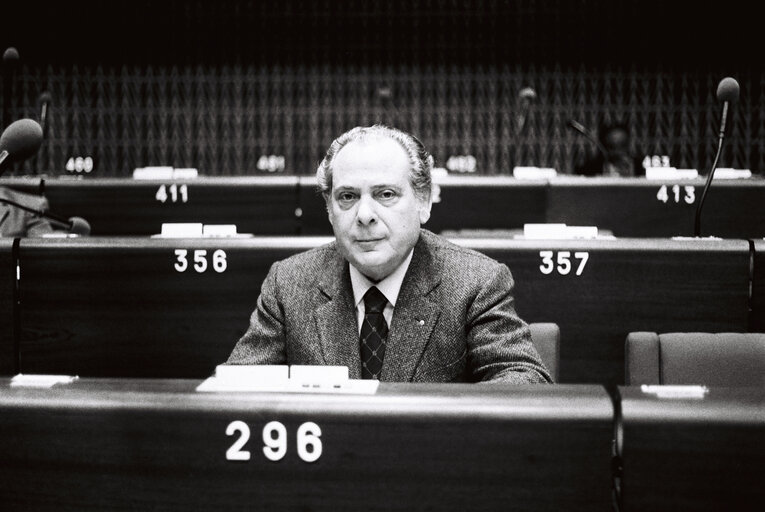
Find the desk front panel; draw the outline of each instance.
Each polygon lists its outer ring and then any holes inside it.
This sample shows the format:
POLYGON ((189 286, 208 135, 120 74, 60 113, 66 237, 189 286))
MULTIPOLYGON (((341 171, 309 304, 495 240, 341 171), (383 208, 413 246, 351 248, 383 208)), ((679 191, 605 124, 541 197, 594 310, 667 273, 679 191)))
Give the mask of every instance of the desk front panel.
MULTIPOLYGON (((262 238, 247 240, 170 240, 99 239, 67 241, 23 240, 21 246, 21 369, 26 372, 73 373, 96 376, 202 377, 209 374, 217 362, 222 362, 246 328, 264 277, 273 262, 330 239, 329 238, 262 238), (215 251, 225 252, 225 271, 218 272, 221 262, 215 251), (175 251, 185 251, 183 263, 175 251)), ((624 340, 631 331, 746 331, 749 312, 749 247, 745 241, 602 240, 598 241, 516 241, 464 239, 460 242, 508 264, 514 274, 516 306, 521 317, 529 322, 556 322, 561 328, 561 382, 622 384, 624 377, 624 340)))
MULTIPOLYGON (((297 177, 256 178, 201 178, 190 180, 151 180, 105 179, 78 180, 52 179, 45 182, 45 194, 49 200, 51 212, 63 217, 78 216, 85 218, 91 225, 92 235, 109 236, 151 235, 160 233, 162 223, 236 224, 238 232, 262 235, 298 235, 299 221, 295 211, 297 198, 297 177)), ((7 185, 29 192, 39 193, 38 180, 13 180, 7 185)))
POLYGON ((624 240, 540 241, 468 240, 461 242, 507 264, 513 273, 516 284, 515 294, 517 311, 526 322, 556 322, 561 328, 561 381, 572 383, 606 383, 616 385, 624 383, 624 345, 627 334, 633 331, 671 331, 746 332, 748 322, 749 270, 749 247, 746 241, 729 241, 689 240, 685 241, 628 239, 624 240))
MULTIPOLYGON (((694 235, 695 214, 706 180, 649 181, 641 179, 618 179, 612 178, 578 179, 564 178, 552 181, 549 189, 546 216, 548 222, 561 222, 571 225, 594 225, 601 229, 605 229, 620 237, 665 237, 694 235)), ((765 237, 765 179, 747 181, 713 181, 702 211, 701 224, 703 237, 712 235, 725 238, 765 237)))
POLYGON ((753 273, 751 313, 751 330, 755 332, 765 332, 765 240, 762 239, 754 241, 754 260, 753 273))
POLYGON ((272 394, 194 394, 195 381, 81 381, 61 389, 43 390, 9 389, 7 381, 0 383, 0 489, 4 510, 99 510, 124 508, 178 510, 405 510, 610 510, 610 471, 613 407, 604 389, 592 386, 561 386, 381 385, 376 395, 272 394), (264 429, 274 448, 264 450, 264 429), (245 452, 250 460, 226 460, 245 452))
POLYGON ((22 240, 20 249, 21 269, 20 292, 21 324, 20 363, 22 373, 64 373, 84 376, 198 378, 211 374, 216 364, 223 362, 247 327, 264 279, 272 263, 320 242, 313 240, 263 238, 238 240, 214 239, 174 239, 85 238, 73 240, 22 240))
MULTIPOLYGON (((424 227, 436 233, 453 233, 463 231, 469 232, 490 230, 498 232, 523 229, 524 223, 545 223, 545 208, 547 185, 545 181, 523 181, 505 177, 451 177, 434 180, 435 188, 430 219, 424 227)), ((311 178, 300 178, 301 233, 308 235, 332 235, 332 229, 327 217, 326 207, 323 197, 316 192, 316 180, 311 178)))
POLYGON ((671 510, 715 511, 724 510, 761 510, 765 499, 765 392, 762 388, 712 388, 704 398, 660 398, 636 388, 620 388, 621 404, 620 438, 618 444, 622 465, 622 510, 643 512, 671 510))
POLYGON ((15 307, 14 292, 16 281, 16 267, 12 252, 13 240, 0 238, 0 363, 0 375, 10 375, 16 372, 16 352, 14 334, 14 315, 15 307))
POLYGON ((431 217, 425 227, 437 233, 470 232, 488 230, 499 231, 522 230, 524 223, 545 223, 545 208, 548 186, 544 180, 527 181, 504 177, 468 178, 451 177, 447 179, 436 180, 436 201, 432 206, 431 217))

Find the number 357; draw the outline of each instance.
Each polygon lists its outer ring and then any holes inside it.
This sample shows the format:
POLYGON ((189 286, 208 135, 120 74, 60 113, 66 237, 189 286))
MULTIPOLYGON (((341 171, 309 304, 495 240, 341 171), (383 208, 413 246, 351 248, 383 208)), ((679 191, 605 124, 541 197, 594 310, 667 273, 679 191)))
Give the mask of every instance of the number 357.
POLYGON ((557 270, 558 274, 562 275, 566 275, 570 274, 575 264, 577 265, 575 272, 576 277, 582 275, 589 258, 589 252, 575 252, 572 260, 570 251, 559 251, 556 256, 555 251, 544 250, 539 253, 542 263, 539 267, 542 274, 548 275, 557 270))

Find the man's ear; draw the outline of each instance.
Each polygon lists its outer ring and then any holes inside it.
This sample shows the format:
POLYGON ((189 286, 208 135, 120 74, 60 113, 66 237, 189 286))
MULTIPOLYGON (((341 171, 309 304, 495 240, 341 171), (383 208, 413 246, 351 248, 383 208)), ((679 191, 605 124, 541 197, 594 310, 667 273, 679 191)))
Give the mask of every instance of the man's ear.
POLYGON ((325 206, 327 211, 328 217, 328 219, 331 225, 334 226, 332 210, 330 204, 330 200, 329 196, 324 195, 325 202, 325 206))
POLYGON ((421 225, 425 224, 430 218, 432 202, 432 198, 430 197, 426 200, 420 202, 418 209, 419 219, 421 225))

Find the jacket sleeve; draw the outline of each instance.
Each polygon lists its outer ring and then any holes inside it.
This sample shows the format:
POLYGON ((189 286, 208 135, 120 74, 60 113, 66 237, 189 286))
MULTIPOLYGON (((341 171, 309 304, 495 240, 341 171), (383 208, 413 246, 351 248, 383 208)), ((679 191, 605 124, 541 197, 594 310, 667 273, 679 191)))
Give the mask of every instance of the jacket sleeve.
POLYGON ((506 265, 499 264, 489 279, 485 280, 468 311, 466 328, 468 351, 468 363, 474 379, 482 381, 492 381, 516 384, 553 382, 532 343, 530 331, 527 324, 519 318, 515 310, 513 293, 514 283, 511 273, 506 265))
MULTIPOLYGON (((26 236, 33 237, 39 237, 45 234, 54 233, 55 231, 49 220, 40 216, 31 214, 25 211, 25 228, 26 236)), ((49 210, 49 204, 47 198, 42 197, 38 206, 36 207, 40 210, 45 211, 49 210)))
POLYGON ((224 364, 235 365, 286 364, 287 360, 286 351, 286 340, 284 322, 284 311, 278 296, 277 278, 279 262, 273 264, 262 286, 257 302, 256 308, 251 315, 249 327, 245 334, 238 341, 228 359, 224 364))

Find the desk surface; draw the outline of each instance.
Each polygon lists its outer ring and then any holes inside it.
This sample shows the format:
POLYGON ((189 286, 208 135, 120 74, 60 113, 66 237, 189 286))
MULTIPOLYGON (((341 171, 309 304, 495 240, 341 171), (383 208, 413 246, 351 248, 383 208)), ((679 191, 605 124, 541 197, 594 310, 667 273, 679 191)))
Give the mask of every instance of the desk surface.
POLYGON ((761 510, 765 491, 765 388, 712 388, 704 398, 659 398, 635 388, 620 388, 621 409, 617 447, 622 459, 622 511, 689 510, 707 511, 732 510, 761 510))
POLYGON ((199 381, 114 381, 82 380, 58 390, 10 389, 6 378, 0 381, 0 490, 5 510, 84 510, 110 508, 160 508, 167 510, 229 509, 243 507, 258 510, 507 510, 610 510, 610 459, 613 407, 603 388, 592 386, 381 385, 376 396, 298 394, 201 394, 193 391, 199 381), (275 462, 266 457, 262 432, 270 423, 272 444, 277 445, 282 427, 287 449, 275 462), (304 442, 321 441, 321 452, 298 448, 301 428, 304 442), (232 452, 250 452, 250 460, 226 460, 232 452), (242 447, 231 447, 243 438, 242 447))

